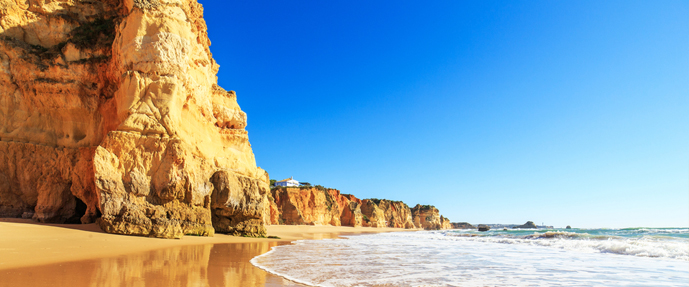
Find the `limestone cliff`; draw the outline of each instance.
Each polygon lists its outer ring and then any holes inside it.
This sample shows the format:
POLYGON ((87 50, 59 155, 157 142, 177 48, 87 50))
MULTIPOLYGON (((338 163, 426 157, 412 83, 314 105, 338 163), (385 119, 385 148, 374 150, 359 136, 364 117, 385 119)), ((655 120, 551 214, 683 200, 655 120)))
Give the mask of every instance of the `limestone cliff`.
POLYGON ((381 227, 410 228, 416 228, 412 220, 411 211, 409 207, 404 203, 400 201, 393 201, 382 199, 383 200, 375 199, 366 199, 362 201, 362 213, 366 216, 364 226, 381 227))
POLYGON ((269 201, 269 208, 270 214, 265 217, 268 218, 267 223, 272 224, 300 225, 304 224, 309 225, 316 225, 351 226, 356 227, 367 226, 364 221, 364 216, 361 211, 362 201, 352 195, 346 194, 341 194, 339 190, 320 187, 279 187, 271 190, 269 201))
POLYGON ((342 210, 341 217, 341 225, 346 226, 359 227, 364 226, 364 217, 361 211, 361 205, 358 201, 350 200, 347 204, 342 210))
POLYGON ((386 227, 387 225, 384 212, 378 205, 374 202, 370 200, 362 200, 361 207, 360 205, 361 212, 363 216, 363 226, 368 227, 386 227))
POLYGON ((440 221, 441 223, 441 228, 439 229, 453 229, 453 227, 449 219, 441 215, 440 221))
POLYGON ((106 122, 111 114, 104 103, 112 99, 115 85, 110 73, 111 45, 115 35, 115 20, 119 17, 117 3, 109 2, 57 1, 45 3, 38 1, 1 0, 0 5, 0 216, 32 218, 42 222, 60 222, 71 221, 92 222, 98 215, 98 198, 95 187, 93 164, 94 149, 104 138, 106 122))
POLYGON ((270 214, 266 216, 268 224, 302 225, 318 225, 380 227, 415 228, 412 218, 412 213, 408 206, 400 201, 369 199, 361 200, 350 194, 341 194, 339 190, 319 187, 278 187, 272 189, 269 198, 269 206, 270 214))
POLYGON ((332 193, 325 189, 313 188, 282 187, 272 189, 271 192, 277 207, 277 214, 270 218, 278 218, 277 222, 271 222, 275 224, 300 225, 306 224, 309 225, 326 225, 341 226, 340 209, 337 200, 333 198, 332 193))
POLYGON ((418 228, 422 228, 428 230, 451 229, 450 220, 443 217, 439 214, 439 210, 433 206, 429 205, 421 205, 417 204, 412 210, 412 214, 414 225, 418 228))
POLYGON ((0 216, 29 217, 42 222, 93 221, 101 214, 98 223, 105 232, 171 238, 179 238, 184 234, 211 235, 216 231, 236 234, 265 235, 264 216, 269 213, 267 173, 256 166, 246 130, 246 115, 238 106, 235 93, 225 91, 217 85, 218 66, 212 57, 201 5, 194 0, 126 0, 74 1, 0 0, 0 216))
POLYGON ((349 194, 341 194, 339 190, 320 187, 279 187, 271 190, 269 207, 270 213, 267 217, 270 224, 303 225, 317 225, 350 226, 357 227, 364 226, 364 217, 361 211, 361 200, 349 194))

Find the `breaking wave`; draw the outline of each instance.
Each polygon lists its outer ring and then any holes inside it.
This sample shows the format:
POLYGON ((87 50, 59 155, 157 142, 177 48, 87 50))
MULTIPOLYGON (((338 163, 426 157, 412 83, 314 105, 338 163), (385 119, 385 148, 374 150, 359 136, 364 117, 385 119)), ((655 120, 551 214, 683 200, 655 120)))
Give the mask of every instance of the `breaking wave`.
POLYGON ((495 231, 491 233, 481 234, 474 231, 445 231, 431 232, 427 235, 436 239, 453 240, 465 240, 509 244, 517 244, 550 247, 583 252, 595 252, 646 257, 659 257, 689 261, 689 229, 661 229, 636 228, 632 229, 623 229, 605 230, 597 229, 589 230, 583 229, 576 232, 557 230, 547 230, 541 232, 530 230, 528 235, 524 230, 512 231, 495 231))
POLYGON ((684 286, 689 280, 689 241, 687 230, 622 229, 618 230, 502 230, 481 233, 472 231, 430 231, 389 233, 369 235, 349 236, 344 239, 314 240, 299 240, 290 245, 278 246, 269 252, 251 259, 251 263, 267 271, 299 283, 312 286, 566 286, 684 286))

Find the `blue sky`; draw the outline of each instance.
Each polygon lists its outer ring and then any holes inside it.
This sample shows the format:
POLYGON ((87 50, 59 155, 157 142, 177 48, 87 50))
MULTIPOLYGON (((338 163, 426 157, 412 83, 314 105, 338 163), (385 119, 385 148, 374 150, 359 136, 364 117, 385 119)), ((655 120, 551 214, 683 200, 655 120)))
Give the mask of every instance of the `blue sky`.
POLYGON ((237 92, 239 104, 248 115, 247 128, 258 165, 267 170, 274 180, 289 177, 337 189, 360 197, 402 200, 412 207, 417 203, 434 205, 451 220, 475 223, 522 223, 528 220, 557 226, 592 227, 689 226, 689 1, 202 1, 214 58, 220 64, 219 85, 237 92))

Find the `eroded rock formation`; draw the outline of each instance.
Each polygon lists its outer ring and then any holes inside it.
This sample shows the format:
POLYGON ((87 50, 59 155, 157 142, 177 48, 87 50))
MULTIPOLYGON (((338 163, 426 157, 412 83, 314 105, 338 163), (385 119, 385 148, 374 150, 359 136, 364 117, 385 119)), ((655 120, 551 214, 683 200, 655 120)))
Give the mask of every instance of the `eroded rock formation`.
POLYGON ((330 189, 321 189, 314 187, 309 188, 285 187, 281 188, 275 188, 271 191, 276 207, 276 214, 270 217, 278 220, 270 223, 275 224, 298 225, 326 225, 341 226, 341 213, 345 206, 344 201, 341 207, 338 201, 346 200, 348 205, 349 201, 345 198, 335 198, 333 195, 340 197, 339 191, 330 189))
MULTIPOLYGON (((363 227, 389 227, 410 229, 415 228, 424 228, 414 224, 411 210, 404 202, 374 199, 367 199, 361 200, 350 194, 341 194, 339 190, 319 187, 278 187, 272 189, 269 198, 269 208, 270 214, 266 216, 269 224, 304 225, 323 225, 363 227)), ((450 228, 449 220, 446 221, 445 227, 450 228)))
POLYGON ((256 166, 246 130, 246 115, 238 106, 235 93, 225 91, 216 84, 218 67, 212 57, 201 5, 194 0, 15 1, 0 0, 0 216, 27 217, 46 222, 65 222, 78 217, 81 222, 91 222, 102 214, 97 223, 107 232, 179 239, 184 234, 211 235, 216 231, 238 234, 265 235, 264 218, 268 211, 268 178, 266 172, 256 166))
POLYGON ((451 229, 453 228, 451 223, 449 219, 441 215, 440 221, 441 223, 441 228, 439 229, 451 229))
POLYGON ((412 210, 412 214, 414 225, 419 228, 422 228, 428 230, 432 230, 449 229, 449 220, 447 220, 439 214, 439 210, 433 206, 429 205, 421 205, 417 204, 412 210), (448 222, 445 225, 444 222, 448 222))
POLYGON ((95 190, 93 166, 92 162, 95 149, 106 133, 107 108, 104 104, 114 94, 114 85, 109 73, 111 47, 108 43, 114 39, 114 19, 118 17, 117 3, 107 2, 55 1, 45 3, 38 1, 5 1, 0 1, 0 216, 22 216, 44 222, 63 222, 75 219, 85 223, 92 222, 98 215, 98 198, 95 190), (80 205, 83 210, 75 212, 80 205))
POLYGON ((383 200, 373 199, 366 199, 362 201, 362 212, 368 220, 363 226, 382 227, 409 228, 416 228, 412 220, 411 211, 408 205, 400 201, 393 201, 382 199, 383 200))
MULTIPOLYGON (((270 207, 269 224, 275 224, 298 225, 318 225, 351 226, 356 227, 373 225, 366 222, 367 218, 362 211, 367 201, 363 201, 350 194, 341 194, 339 190, 319 187, 279 187, 271 190, 271 196, 269 197, 270 207)), ((383 223, 375 226, 383 227, 383 223)))

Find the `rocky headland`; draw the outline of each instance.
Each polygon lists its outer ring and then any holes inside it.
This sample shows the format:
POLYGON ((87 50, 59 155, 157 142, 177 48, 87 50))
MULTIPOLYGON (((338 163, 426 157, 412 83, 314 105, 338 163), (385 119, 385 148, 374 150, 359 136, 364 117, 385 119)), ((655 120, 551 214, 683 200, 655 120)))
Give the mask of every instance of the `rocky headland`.
POLYGON ((271 190, 269 198, 270 206, 267 224, 280 225, 324 225, 362 227, 387 227, 411 229, 417 228, 433 230, 442 229, 452 229, 449 219, 439 215, 438 209, 432 206, 418 206, 416 214, 405 202, 382 199, 360 199, 350 194, 342 194, 339 190, 320 186, 312 187, 276 187, 271 190))
POLYGON ((0 6, 0 158, 0 216, 30 218, 42 222, 97 222, 105 232, 179 239, 185 234, 210 236, 217 232, 264 236, 263 216, 269 190, 267 173, 256 166, 246 130, 246 115, 238 106, 235 93, 218 87, 216 75, 219 67, 212 58, 201 5, 194 0, 141 0, 59 1, 1 1, 0 6))
POLYGON ((49 223, 96 223, 108 233, 179 239, 184 235, 212 236, 215 232, 258 237, 266 235, 266 224, 294 224, 441 229, 451 228, 450 221, 441 216, 435 207, 418 205, 412 209, 401 201, 369 199, 362 200, 334 189, 300 188, 270 189, 268 173, 257 166, 246 131, 247 115, 238 107, 236 94, 217 85, 218 64, 213 60, 202 7, 196 0, 163 0, 41 1, 12 0, 0 2, 0 217, 21 217, 49 223))

